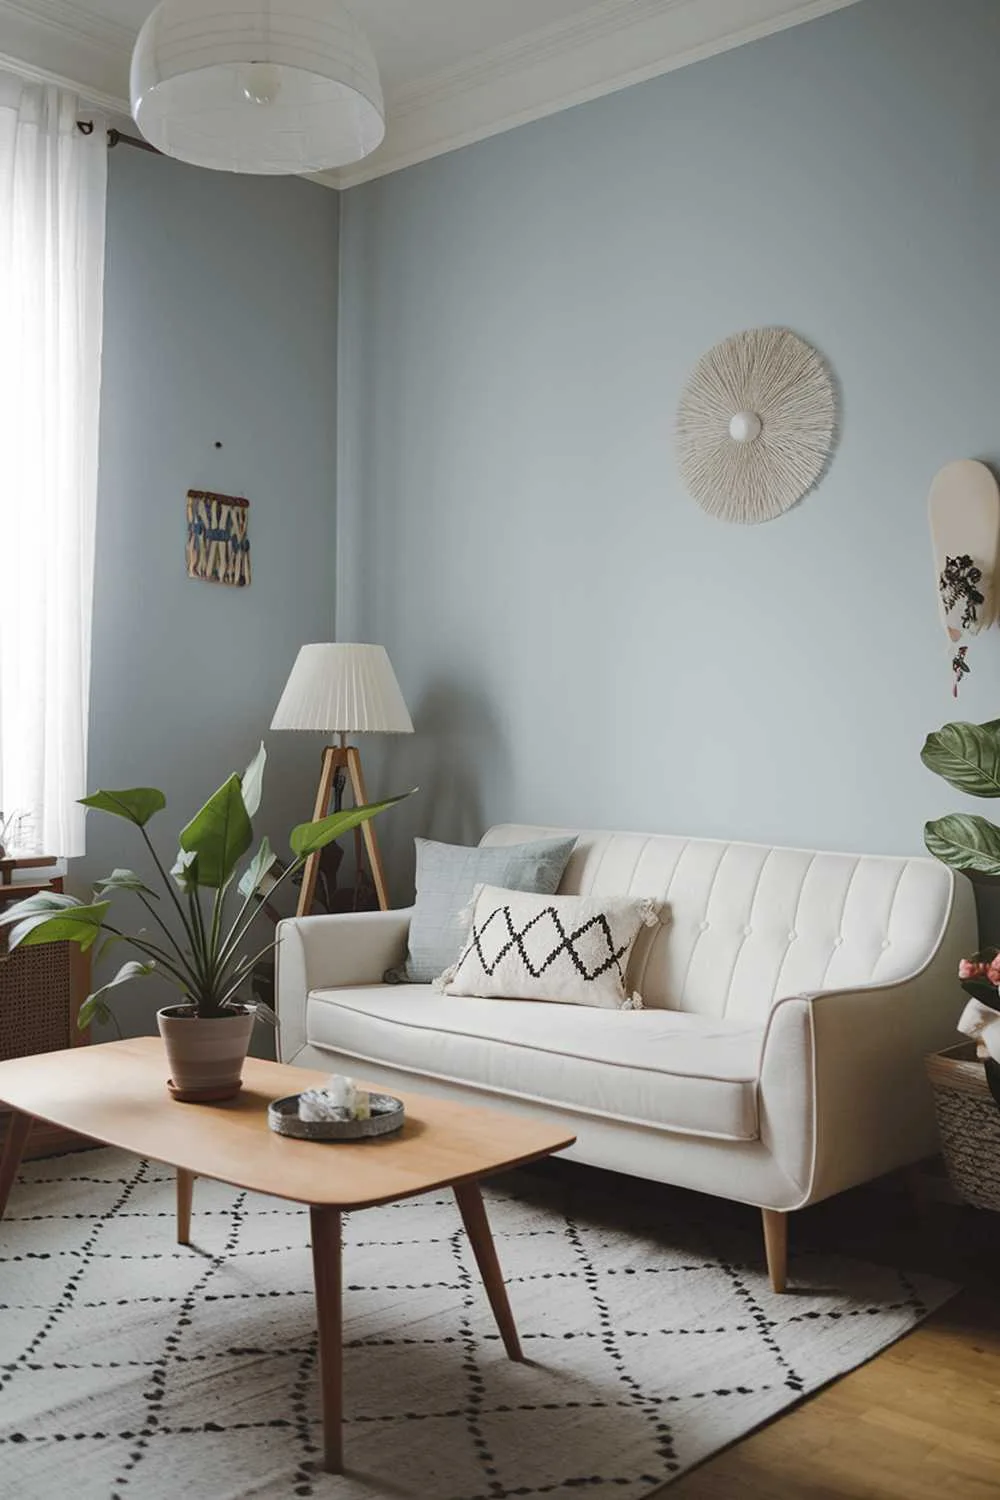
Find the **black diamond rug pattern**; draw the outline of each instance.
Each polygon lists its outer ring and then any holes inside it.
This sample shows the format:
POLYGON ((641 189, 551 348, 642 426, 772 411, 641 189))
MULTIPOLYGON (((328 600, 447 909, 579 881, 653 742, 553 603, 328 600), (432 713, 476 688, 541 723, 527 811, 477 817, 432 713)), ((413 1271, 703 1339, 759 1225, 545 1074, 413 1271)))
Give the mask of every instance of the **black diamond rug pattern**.
POLYGON ((694 1194, 683 1223, 668 1223, 635 1203, 548 1176, 511 1175, 486 1188, 487 1204, 528 1363, 506 1360, 451 1194, 435 1194, 348 1216, 345 1226, 345 1476, 322 1473, 314 1310, 307 1210, 203 1180, 196 1184, 192 1248, 174 1244, 173 1176, 165 1166, 102 1149, 25 1165, 0 1233, 0 1490, 21 1500, 109 1500, 302 1496, 333 1500, 493 1500, 592 1493, 639 1499, 899 1338, 955 1290, 933 1279, 800 1249, 793 1261, 793 1291, 782 1298, 770 1292, 756 1235, 717 1222, 694 1194))

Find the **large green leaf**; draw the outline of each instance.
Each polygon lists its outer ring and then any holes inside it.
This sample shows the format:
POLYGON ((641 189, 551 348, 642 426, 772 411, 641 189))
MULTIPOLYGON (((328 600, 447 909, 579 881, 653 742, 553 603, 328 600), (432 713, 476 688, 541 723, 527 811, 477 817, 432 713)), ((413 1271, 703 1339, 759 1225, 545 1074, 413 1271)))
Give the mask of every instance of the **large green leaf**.
POLYGON ((162 792, 154 788, 140 787, 118 791, 102 790, 80 800, 85 807, 101 810, 123 818, 141 827, 145 825, 154 814, 166 807, 166 800, 162 792))
POLYGON ((105 1000, 97 995, 92 995, 81 1006, 77 1016, 77 1026, 80 1031, 86 1031, 97 1020, 104 1026, 113 1023, 115 1019, 110 1007, 105 1000))
POLYGON ((157 900, 161 899, 158 893, 149 888, 137 873, 127 869, 115 868, 110 876, 96 882, 94 888, 95 892, 102 896, 109 892, 120 891, 126 891, 143 894, 157 900))
POLYGON ((271 848, 268 840, 265 835, 253 860, 245 872, 238 885, 239 894, 246 898, 256 891, 264 877, 275 862, 276 856, 271 848))
POLYGON ((226 885, 237 862, 250 847, 253 835, 251 825, 243 799, 240 778, 235 773, 213 795, 180 834, 181 849, 198 856, 197 881, 200 886, 218 889, 226 885))
POLYGON ((412 791, 384 801, 344 810, 317 821, 300 825, 294 828, 290 836, 290 845, 295 854, 301 857, 311 855, 325 847, 336 839, 413 794, 412 791))
POLYGON ((947 724, 939 731, 928 736, 920 756, 924 764, 958 790, 979 797, 1000 797, 1000 730, 995 726, 957 722, 947 724))
POLYGON ((110 902, 101 902, 88 906, 76 906, 52 914, 38 913, 26 917, 11 929, 8 940, 10 949, 22 946, 42 946, 49 943, 68 941, 75 943, 84 951, 90 948, 100 933, 102 923, 110 908, 110 902))
POLYGON ((156 967, 154 963, 145 964, 137 961, 129 961, 123 965, 115 977, 99 989, 89 995, 81 1007, 78 1017, 79 1030, 85 1030, 95 1018, 105 1022, 110 1017, 110 1010, 104 999, 107 993, 114 988, 138 978, 145 977, 153 973, 156 967))
POLYGON ((63 893, 46 891, 38 893, 0 911, 0 926, 15 924, 28 917, 38 914, 50 914, 56 911, 79 907, 84 904, 79 898, 63 893))
POLYGON ((974 815, 952 814, 926 824, 924 832, 925 844, 930 853, 954 869, 991 876, 1000 876, 1000 829, 984 818, 974 815))
POLYGON ((256 816, 260 806, 263 788, 263 778, 267 755, 265 746, 262 741, 258 751, 241 778, 241 788, 244 804, 248 815, 251 820, 256 816))

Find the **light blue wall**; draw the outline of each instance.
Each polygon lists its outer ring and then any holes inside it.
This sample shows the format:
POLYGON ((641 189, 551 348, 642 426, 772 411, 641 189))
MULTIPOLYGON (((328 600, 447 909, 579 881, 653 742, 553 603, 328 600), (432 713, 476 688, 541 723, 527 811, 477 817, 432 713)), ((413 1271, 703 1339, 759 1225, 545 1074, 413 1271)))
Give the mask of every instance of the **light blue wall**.
MULTIPOLYGON (((310 816, 317 773, 317 746, 304 736, 267 734, 270 717, 300 643, 332 636, 335 607, 336 333, 338 196, 313 184, 213 174, 119 146, 110 156, 102 417, 89 776, 91 787, 154 784, 166 790, 169 807, 152 825, 172 861, 178 829, 232 770, 241 770, 265 734, 272 755, 261 825, 281 850, 290 824, 310 816), (185 569, 185 494, 192 487, 248 496, 253 584, 241 591, 190 580, 185 569)), ((144 868, 131 829, 116 820, 90 814, 87 857, 73 869, 74 881, 90 880, 122 864, 144 868)), ((120 1006, 125 1024, 147 1030, 154 995, 128 997, 120 1006)))
MULTIPOLYGON (((404 895, 409 830, 470 838, 498 819, 675 831, 878 851, 918 850, 923 820, 958 800, 918 763, 923 734, 952 715, 947 645, 937 619, 925 500, 935 470, 954 457, 1000 458, 1000 7, 991 0, 868 0, 836 14, 348 192, 341 209, 340 635, 385 642, 417 721, 418 737, 380 752, 379 791, 422 781, 421 804, 384 820, 404 895), (829 358, 842 390, 842 441, 824 485, 785 518, 761 527, 728 526, 706 517, 681 488, 672 456, 672 418, 685 377, 703 350, 737 329, 786 324, 829 358)), ((983 719, 1000 713, 1000 637, 974 645, 960 715, 983 719)))

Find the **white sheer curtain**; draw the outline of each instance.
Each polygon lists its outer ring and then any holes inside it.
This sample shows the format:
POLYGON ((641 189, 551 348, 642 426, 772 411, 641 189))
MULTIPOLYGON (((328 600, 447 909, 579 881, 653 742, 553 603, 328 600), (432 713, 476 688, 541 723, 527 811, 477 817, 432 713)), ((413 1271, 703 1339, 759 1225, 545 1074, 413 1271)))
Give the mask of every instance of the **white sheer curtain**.
POLYGON ((84 812, 75 803, 85 792, 96 507, 107 165, 106 131, 99 119, 89 137, 77 129, 77 119, 91 115, 74 96, 58 88, 4 78, 0 84, 0 810, 24 814, 37 848, 62 857, 84 852, 84 812))

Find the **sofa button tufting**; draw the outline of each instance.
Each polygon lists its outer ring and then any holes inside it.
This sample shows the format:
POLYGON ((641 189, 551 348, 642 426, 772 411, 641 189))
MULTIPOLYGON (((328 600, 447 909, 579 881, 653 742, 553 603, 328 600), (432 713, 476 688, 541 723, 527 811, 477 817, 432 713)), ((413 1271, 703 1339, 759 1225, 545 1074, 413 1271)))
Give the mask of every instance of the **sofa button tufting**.
POLYGON ((753 928, 747 925, 743 930, 744 936, 748 936, 752 935, 753 928))
POLYGON ((798 933, 794 931, 790 931, 788 935, 788 941, 791 942, 797 940, 798 933))

